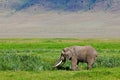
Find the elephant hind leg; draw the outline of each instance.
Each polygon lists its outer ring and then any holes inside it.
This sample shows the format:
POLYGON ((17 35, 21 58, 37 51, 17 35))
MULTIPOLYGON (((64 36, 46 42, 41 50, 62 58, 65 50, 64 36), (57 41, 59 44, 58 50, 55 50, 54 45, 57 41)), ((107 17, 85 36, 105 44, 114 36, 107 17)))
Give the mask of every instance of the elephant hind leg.
POLYGON ((87 66, 88 64, 87 69, 88 70, 90 70, 92 68, 91 64, 88 63, 87 66))
POLYGON ((94 62, 94 59, 90 60, 92 61, 88 61, 87 66, 87 70, 90 70, 91 69, 94 62))

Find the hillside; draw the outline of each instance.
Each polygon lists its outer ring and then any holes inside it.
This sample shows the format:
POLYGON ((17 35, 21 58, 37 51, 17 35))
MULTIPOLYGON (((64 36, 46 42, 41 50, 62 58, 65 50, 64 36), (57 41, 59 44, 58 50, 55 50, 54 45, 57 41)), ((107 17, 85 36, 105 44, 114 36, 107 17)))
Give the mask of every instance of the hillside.
POLYGON ((83 0, 43 0, 45 1, 39 0, 0 0, 0 38, 17 37, 63 37, 92 38, 120 38, 120 12, 120 0, 84 0, 84 3, 83 0))
POLYGON ((81 11, 96 10, 106 10, 119 11, 120 9, 120 0, 11 0, 13 1, 9 0, 0 0, 0 9, 6 9, 4 10, 8 9, 18 11, 29 8, 35 6, 39 6, 35 8, 34 11, 38 8, 40 9, 51 10, 55 10, 70 11, 78 11, 83 10, 81 11))

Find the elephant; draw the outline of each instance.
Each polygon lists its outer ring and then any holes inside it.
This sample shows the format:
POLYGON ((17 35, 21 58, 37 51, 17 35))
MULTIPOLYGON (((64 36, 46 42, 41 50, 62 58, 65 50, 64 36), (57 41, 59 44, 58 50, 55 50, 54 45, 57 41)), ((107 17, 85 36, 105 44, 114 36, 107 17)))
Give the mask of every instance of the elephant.
POLYGON ((87 68, 89 71, 92 67, 92 66, 94 63, 98 55, 97 51, 91 46, 72 46, 64 48, 61 52, 61 55, 59 59, 54 66, 55 68, 59 67, 63 62, 63 64, 67 61, 65 60, 70 60, 71 62, 71 66, 72 70, 78 70, 78 66, 79 62, 82 62, 87 63, 87 68))

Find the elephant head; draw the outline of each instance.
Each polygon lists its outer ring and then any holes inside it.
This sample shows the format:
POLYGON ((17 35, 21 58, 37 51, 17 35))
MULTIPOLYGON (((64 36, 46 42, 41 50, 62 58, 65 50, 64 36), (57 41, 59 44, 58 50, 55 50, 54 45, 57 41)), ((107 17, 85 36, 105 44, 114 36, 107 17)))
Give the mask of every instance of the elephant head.
POLYGON ((71 60, 72 54, 73 56, 73 50, 68 47, 66 48, 65 48, 62 50, 60 58, 55 65, 55 67, 56 67, 62 64, 63 61, 63 65, 66 61, 66 59, 67 59, 71 60))

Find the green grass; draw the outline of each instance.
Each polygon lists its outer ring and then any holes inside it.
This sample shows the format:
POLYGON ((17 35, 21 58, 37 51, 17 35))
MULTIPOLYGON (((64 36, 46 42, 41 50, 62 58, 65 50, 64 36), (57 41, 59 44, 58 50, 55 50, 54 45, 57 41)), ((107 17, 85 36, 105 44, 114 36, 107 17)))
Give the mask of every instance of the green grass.
MULTIPOLYGON (((57 38, 51 39, 47 38, 45 39, 0 39, 0 77, 1 75, 0 80, 73 80, 73 79, 77 80, 81 79, 82 80, 119 80, 120 78, 120 39, 89 39, 61 38, 57 38), (80 71, 75 71, 59 70, 55 69, 52 67, 58 58, 59 58, 61 50, 65 47, 72 46, 74 45, 90 45, 94 47, 98 52, 98 57, 91 71, 87 71, 86 68, 86 64, 80 63, 79 66, 80 71)), ((69 61, 63 66, 65 67, 69 66, 70 68, 70 61, 69 61)))
POLYGON ((90 71, 85 70, 77 71, 68 71, 64 70, 60 71, 62 70, 50 71, 44 71, 36 72, 20 71, 0 71, 0 76, 1 76, 0 80, 81 80, 79 79, 84 80, 119 80, 120 78, 120 69, 118 68, 95 68, 97 69, 93 69, 90 71))

